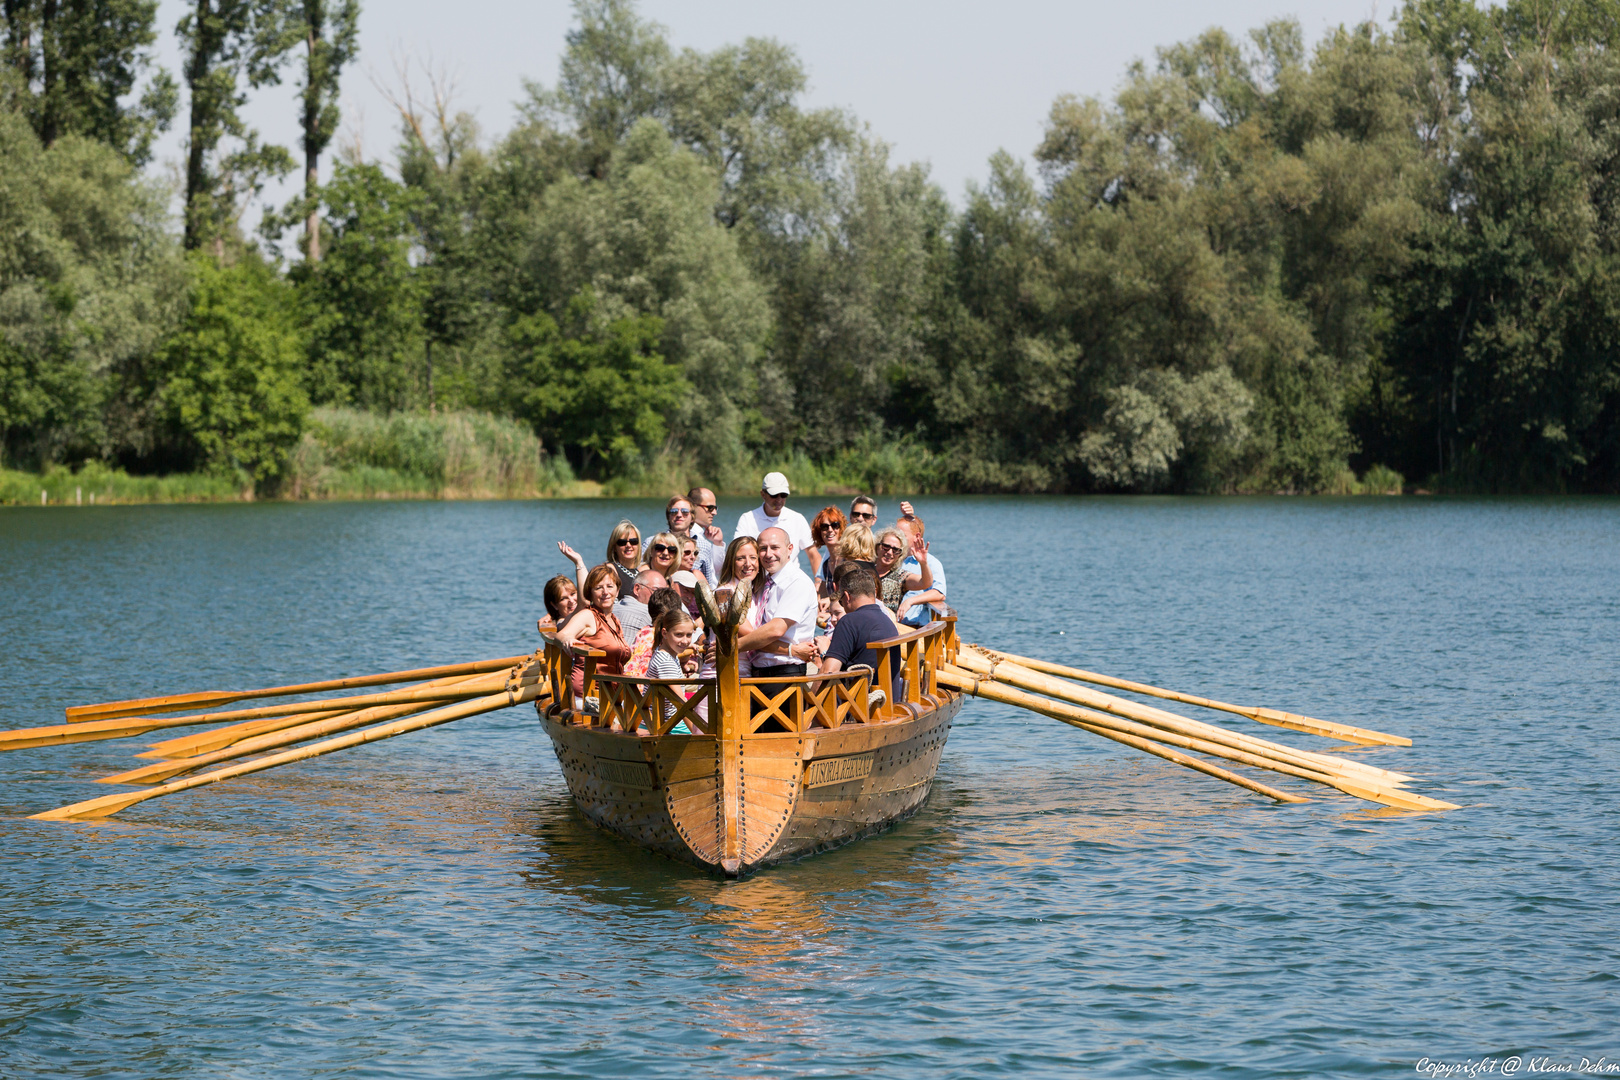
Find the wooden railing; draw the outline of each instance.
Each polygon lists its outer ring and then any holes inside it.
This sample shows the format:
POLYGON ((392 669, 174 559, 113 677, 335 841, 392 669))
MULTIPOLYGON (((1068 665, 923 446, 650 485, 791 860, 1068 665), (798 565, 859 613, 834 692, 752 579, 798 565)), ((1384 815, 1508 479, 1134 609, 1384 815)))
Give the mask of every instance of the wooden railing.
MULTIPOLYGON (((958 644, 954 615, 869 646, 879 659, 875 669, 855 668, 834 674, 740 679, 741 695, 737 710, 738 726, 744 735, 758 733, 773 721, 783 731, 794 733, 834 729, 850 724, 877 724, 906 719, 939 705, 946 698, 937 685, 939 666, 955 661, 958 644), (891 657, 897 655, 900 671, 898 683, 893 675, 891 657), (883 692, 874 700, 873 689, 883 692)), ((579 725, 664 735, 684 720, 691 733, 718 733, 724 698, 717 679, 654 679, 642 676, 596 674, 605 651, 566 646, 543 621, 543 676, 552 693, 548 715, 579 725), (584 697, 596 699, 595 715, 575 707, 569 678, 576 658, 584 663, 584 697), (688 699, 677 687, 695 688, 688 699)))
POLYGON ((747 706, 741 713, 742 729, 745 734, 756 733, 773 719, 784 731, 803 733, 815 728, 834 729, 849 723, 870 724, 877 720, 871 705, 871 671, 863 667, 830 675, 812 675, 778 678, 750 678, 741 681, 747 706))
POLYGON ((597 675, 595 681, 598 703, 598 715, 588 718, 593 725, 624 731, 642 731, 655 736, 665 735, 684 720, 688 733, 715 734, 719 720, 717 684, 714 679, 656 679, 634 676, 597 675), (683 696, 682 689, 692 688, 691 698, 683 696))
POLYGON ((607 655, 605 651, 566 645, 552 631, 541 629, 544 644, 543 657, 543 673, 551 692, 552 705, 548 711, 554 716, 576 712, 570 681, 573 666, 576 658, 584 661, 583 696, 588 698, 596 695, 596 667, 607 655))

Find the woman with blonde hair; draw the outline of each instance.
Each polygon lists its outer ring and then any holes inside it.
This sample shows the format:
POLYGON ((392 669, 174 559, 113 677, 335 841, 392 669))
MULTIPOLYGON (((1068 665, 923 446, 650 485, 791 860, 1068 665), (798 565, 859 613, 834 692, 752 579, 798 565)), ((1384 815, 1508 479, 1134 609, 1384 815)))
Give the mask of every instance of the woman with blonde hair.
POLYGON ((622 519, 610 533, 604 565, 609 567, 615 572, 621 596, 631 594, 639 568, 641 552, 641 534, 635 525, 627 519, 622 519))
POLYGON ((885 528, 877 533, 876 560, 880 601, 893 612, 897 612, 906 592, 931 589, 932 579, 931 568, 923 561, 918 574, 908 574, 906 567, 908 551, 915 552, 921 542, 921 536, 897 525, 885 528))
POLYGON ((666 531, 654 534, 647 542, 642 567, 656 571, 667 579, 679 568, 680 554, 680 543, 677 537, 672 533, 666 531))
MULTIPOLYGON (((846 527, 838 543, 836 562, 839 568, 860 566, 872 572, 875 580, 879 577, 875 559, 876 542, 871 529, 863 524, 857 523, 846 527)), ((837 574, 827 578, 829 589, 825 595, 837 596, 837 574)))

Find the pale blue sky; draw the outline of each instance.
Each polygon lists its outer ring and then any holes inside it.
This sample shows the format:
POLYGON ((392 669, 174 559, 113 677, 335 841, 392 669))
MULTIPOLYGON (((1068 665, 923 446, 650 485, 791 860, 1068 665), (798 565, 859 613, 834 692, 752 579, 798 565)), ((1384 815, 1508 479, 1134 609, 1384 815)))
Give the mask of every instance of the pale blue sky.
MULTIPOLYGON (((1063 92, 1107 95, 1117 86, 1130 60, 1152 57, 1154 47, 1186 39, 1215 24, 1239 33, 1283 14, 1298 18, 1312 43, 1333 26, 1374 17, 1387 23, 1392 8, 1358 0, 1139 0, 1129 3, 1060 3, 1049 0, 1016 0, 971 4, 953 0, 822 0, 814 4, 758 0, 642 0, 642 14, 667 26, 674 45, 706 49, 753 36, 776 38, 796 48, 810 75, 809 104, 847 107, 892 146, 896 161, 923 161, 958 206, 967 182, 984 178, 988 156, 1002 148, 1026 158, 1039 140, 1042 122, 1054 97, 1063 92)), ((510 0, 368 0, 362 15, 360 61, 344 77, 346 127, 360 132, 367 157, 391 159, 397 117, 366 76, 394 82, 390 51, 433 60, 457 73, 458 105, 476 115, 488 139, 510 127, 524 78, 552 82, 572 8, 563 0, 521 3, 510 0)), ((257 92, 246 115, 267 140, 297 146, 291 70, 285 85, 257 92)), ((186 6, 181 0, 161 0, 160 60, 177 72, 180 56, 171 30, 186 6)), ((159 163, 180 161, 182 135, 177 129, 159 146, 159 163)))

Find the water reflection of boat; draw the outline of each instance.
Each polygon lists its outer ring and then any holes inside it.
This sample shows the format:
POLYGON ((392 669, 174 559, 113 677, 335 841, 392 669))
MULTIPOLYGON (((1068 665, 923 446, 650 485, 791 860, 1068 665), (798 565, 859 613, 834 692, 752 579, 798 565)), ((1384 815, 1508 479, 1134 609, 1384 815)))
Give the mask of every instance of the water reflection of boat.
POLYGON ((594 662, 603 654, 571 649, 548 632, 544 653, 551 698, 538 706, 575 803, 593 823, 658 852, 734 878, 768 865, 834 847, 878 831, 914 813, 925 802, 962 696, 936 684, 939 665, 954 660, 958 644, 953 617, 872 646, 880 661, 874 669, 859 668, 828 677, 807 676, 782 680, 741 679, 733 629, 720 629, 717 674, 709 680, 659 680, 595 674, 594 662), (574 699, 567 680, 576 657, 585 663, 585 699, 595 699, 594 711, 574 699), (899 656, 900 676, 892 677, 890 655, 899 656), (689 699, 676 687, 696 688, 689 699))

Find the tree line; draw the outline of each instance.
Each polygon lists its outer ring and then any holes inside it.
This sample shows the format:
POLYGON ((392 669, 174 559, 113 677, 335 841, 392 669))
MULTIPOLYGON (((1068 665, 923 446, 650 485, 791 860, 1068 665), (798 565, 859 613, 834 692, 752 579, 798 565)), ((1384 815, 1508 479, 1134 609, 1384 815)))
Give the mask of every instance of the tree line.
POLYGON ((431 71, 403 69, 393 93, 401 135, 388 163, 333 149, 341 78, 356 56, 357 0, 194 0, 179 28, 186 59, 178 80, 152 65, 156 0, 5 0, 0 98, 0 441, 7 465, 109 461, 138 472, 215 471, 274 490, 314 405, 393 413, 465 408, 518 419, 585 477, 683 476, 746 487, 762 462, 781 458, 901 461, 911 483, 961 491, 1329 491, 1371 470, 1434 488, 1481 491, 1620 491, 1620 3, 1609 0, 1413 0, 1387 25, 1340 27, 1309 47, 1295 21, 1274 21, 1240 39, 1216 28, 1131 66, 1111 99, 1059 97, 1029 162, 999 152, 957 210, 921 165, 900 163, 848 112, 805 106, 806 71, 788 46, 756 38, 709 52, 677 48, 627 0, 578 0, 555 85, 528 84, 514 128, 488 137, 431 71), (247 235, 243 211, 296 162, 240 120, 248 92, 296 78, 305 188, 247 235), (183 119, 188 137, 178 193, 149 168, 155 134, 183 119))

